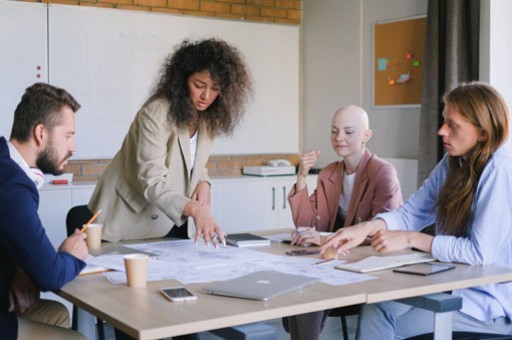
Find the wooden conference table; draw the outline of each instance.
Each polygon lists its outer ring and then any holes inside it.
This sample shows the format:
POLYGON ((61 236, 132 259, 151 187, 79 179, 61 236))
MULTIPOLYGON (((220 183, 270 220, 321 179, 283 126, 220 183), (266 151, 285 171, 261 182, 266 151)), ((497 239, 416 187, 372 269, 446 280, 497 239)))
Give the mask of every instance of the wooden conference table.
MULTIPOLYGON (((457 269, 426 277, 394 273, 390 270, 371 273, 377 279, 345 285, 335 286, 318 283, 308 286, 301 290, 278 297, 266 302, 216 296, 203 293, 201 288, 206 284, 191 284, 186 286, 197 296, 197 300, 184 303, 171 303, 158 292, 160 288, 179 284, 175 280, 148 282, 147 288, 129 288, 124 285, 112 285, 100 274, 81 276, 64 286, 58 294, 80 308, 96 316, 136 338, 145 339, 155 339, 205 331, 274 319, 292 315, 363 303, 372 303, 424 295, 498 282, 512 281, 512 270, 493 266, 478 266, 456 265, 457 269)), ((355 261, 374 254, 370 247, 358 247, 352 251, 347 261, 355 261)), ((260 247, 255 249, 276 254, 285 255, 285 251, 290 249, 289 245, 272 243, 271 247, 260 247)))

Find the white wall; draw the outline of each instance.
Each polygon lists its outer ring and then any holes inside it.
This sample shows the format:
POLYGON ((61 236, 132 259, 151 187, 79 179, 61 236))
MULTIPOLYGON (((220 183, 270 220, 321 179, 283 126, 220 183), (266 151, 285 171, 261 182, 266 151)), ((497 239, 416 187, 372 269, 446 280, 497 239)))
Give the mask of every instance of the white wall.
POLYGON ((303 0, 303 116, 303 151, 322 150, 319 166, 323 166, 332 161, 335 156, 330 146, 329 137, 332 114, 341 106, 349 104, 361 104, 361 93, 360 86, 361 82, 360 67, 361 62, 360 15, 360 9, 359 0, 348 0, 344 1, 334 0, 303 0))
POLYGON ((332 114, 338 107, 349 104, 355 104, 364 107, 369 114, 374 136, 368 145, 373 152, 383 157, 398 158, 417 158, 420 108, 408 108, 378 109, 372 107, 372 40, 373 24, 378 21, 411 17, 427 14, 427 1, 421 0, 303 0, 304 91, 303 116, 303 151, 322 150, 319 166, 323 166, 335 159, 329 140, 329 133, 332 114))
MULTIPOLYGON (((512 64, 510 61, 510 56, 511 48, 509 43, 512 30, 512 23, 509 16, 512 12, 512 1, 506 0, 483 0, 481 4, 482 8, 481 24, 480 63, 480 79, 488 82, 495 87, 502 94, 510 109, 512 108, 512 83, 509 79, 512 74, 512 64)), ((512 138, 509 137, 508 144, 512 146, 512 138)))

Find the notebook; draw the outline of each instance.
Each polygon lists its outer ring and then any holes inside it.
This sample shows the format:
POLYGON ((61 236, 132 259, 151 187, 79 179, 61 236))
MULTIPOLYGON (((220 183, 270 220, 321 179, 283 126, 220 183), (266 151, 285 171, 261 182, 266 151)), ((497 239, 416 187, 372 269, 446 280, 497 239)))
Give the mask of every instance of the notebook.
POLYGON ((270 239, 256 235, 248 233, 240 233, 236 234, 229 234, 226 240, 227 244, 232 245, 238 247, 263 246, 269 246, 271 242, 270 239))
POLYGON ((320 279, 301 275, 288 274, 270 270, 268 271, 260 271, 230 280, 214 282, 204 287, 204 291, 209 294, 249 299, 266 301, 272 298, 288 293, 319 281, 320 279))
POLYGON ((390 269, 400 267, 405 265, 436 261, 430 254, 417 252, 402 255, 386 256, 370 256, 358 262, 347 263, 338 265, 334 268, 338 269, 361 273, 365 273, 382 270, 390 269))

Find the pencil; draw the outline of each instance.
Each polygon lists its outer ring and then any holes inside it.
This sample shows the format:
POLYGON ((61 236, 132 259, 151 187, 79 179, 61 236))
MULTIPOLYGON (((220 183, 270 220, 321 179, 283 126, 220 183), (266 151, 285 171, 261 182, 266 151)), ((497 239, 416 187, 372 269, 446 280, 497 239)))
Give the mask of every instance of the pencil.
POLYGON ((95 220, 100 213, 101 213, 102 209, 99 209, 90 219, 83 227, 80 231, 82 233, 86 230, 89 225, 95 220))
POLYGON ((329 258, 331 259, 326 259, 315 263, 315 265, 319 265, 330 262, 334 260, 337 260, 337 258, 329 258))

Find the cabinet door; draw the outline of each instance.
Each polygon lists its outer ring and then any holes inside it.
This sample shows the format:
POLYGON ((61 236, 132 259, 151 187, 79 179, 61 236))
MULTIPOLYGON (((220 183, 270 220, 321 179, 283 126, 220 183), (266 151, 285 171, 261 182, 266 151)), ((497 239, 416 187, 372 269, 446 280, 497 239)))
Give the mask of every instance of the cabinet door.
MULTIPOLYGON (((229 180, 212 180, 212 213, 220 227, 227 233, 288 227, 294 227, 290 208, 287 197, 296 180, 296 176, 282 176, 284 177, 261 178, 240 178, 229 180)), ((312 193, 316 187, 317 175, 310 175, 307 181, 309 192, 312 193)))
POLYGON ((0 1, 0 94, 0 135, 9 136, 11 128, 15 109, 26 88, 36 82, 47 82, 47 4, 13 1, 0 1))
POLYGON ((275 181, 272 186, 275 187, 277 205, 276 208, 276 223, 275 227, 282 228, 286 227, 290 228, 294 226, 291 211, 287 198, 290 191, 296 181, 296 177, 287 177, 275 181))
MULTIPOLYGON (((288 195, 294 185, 296 181, 296 177, 282 177, 273 184, 276 188, 276 198, 278 205, 276 211, 277 214, 276 219, 276 227, 280 228, 287 227, 293 227, 294 225, 291 211, 288 200, 288 195)), ((309 194, 312 194, 316 188, 317 179, 317 175, 309 175, 307 178, 307 186, 309 194)))
POLYGON ((71 207, 71 189, 40 190, 39 215, 43 226, 53 246, 57 248, 63 241, 67 237, 65 221, 67 213, 71 207))
POLYGON ((261 180, 249 180, 224 181, 214 183, 215 187, 215 215, 216 221, 223 230, 228 233, 275 228, 277 203, 276 200, 276 191, 272 184, 261 180))
POLYGON ((72 206, 83 205, 84 205, 88 204, 93 192, 95 187, 94 185, 89 185, 91 186, 77 186, 73 187, 72 194, 72 206))

